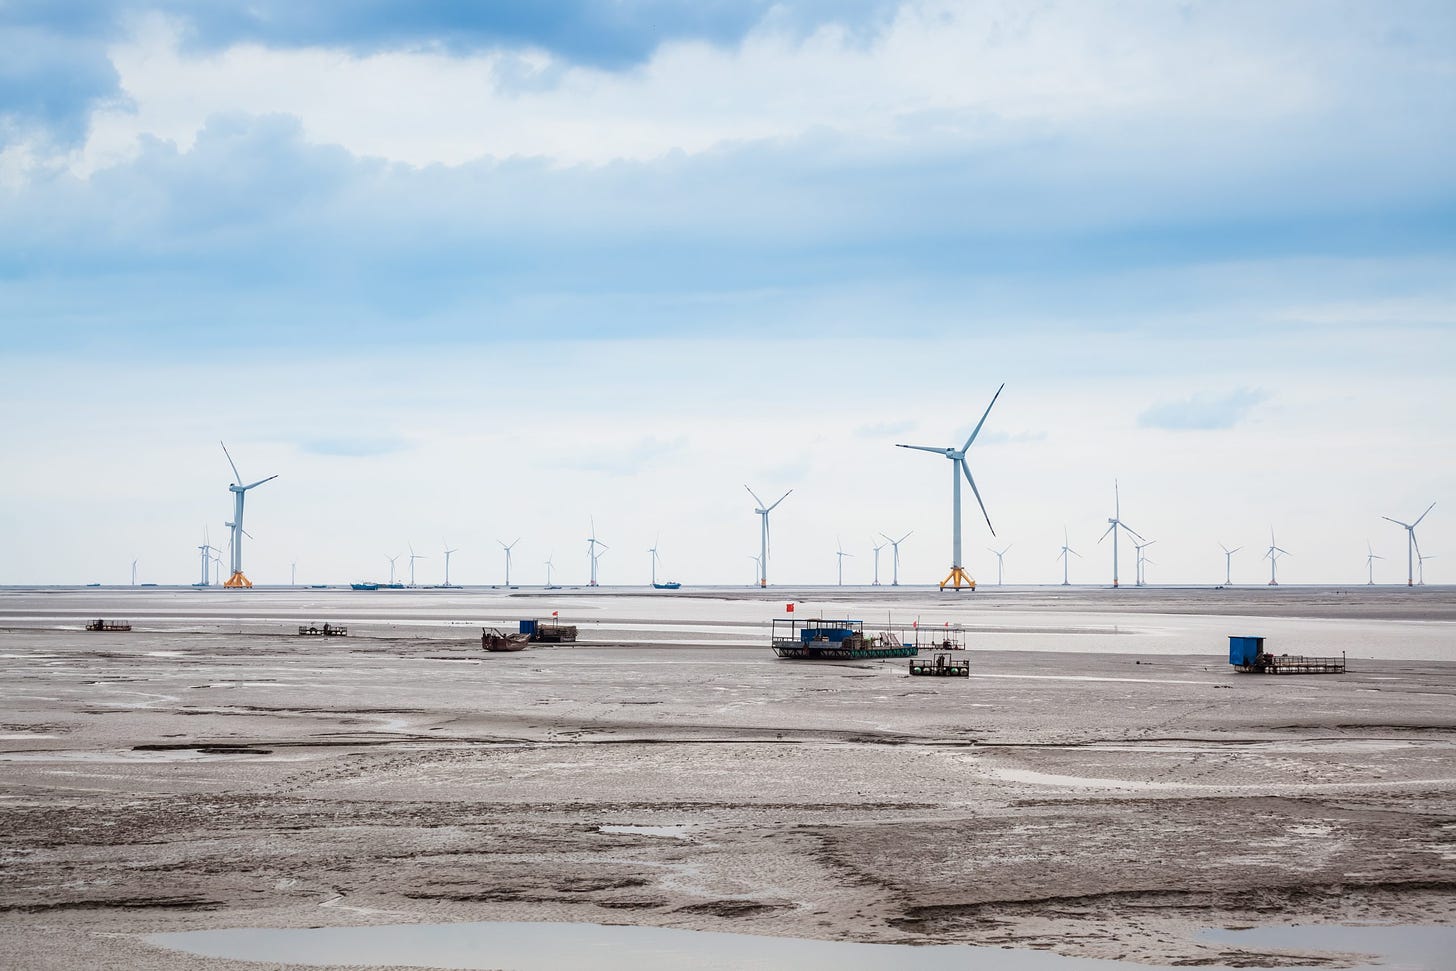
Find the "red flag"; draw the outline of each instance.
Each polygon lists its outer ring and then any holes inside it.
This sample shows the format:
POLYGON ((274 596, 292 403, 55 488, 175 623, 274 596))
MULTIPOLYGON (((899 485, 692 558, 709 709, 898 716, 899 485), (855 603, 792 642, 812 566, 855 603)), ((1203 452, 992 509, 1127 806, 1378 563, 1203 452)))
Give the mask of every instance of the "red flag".
POLYGON ((786 603, 786 612, 790 613, 794 612, 795 606, 793 602, 788 602, 790 603, 786 603))
POLYGON ((912 622, 912 628, 914 629, 918 629, 918 620, 912 622))
POLYGON ((553 611, 552 614, 553 618, 558 617, 558 611, 553 611))

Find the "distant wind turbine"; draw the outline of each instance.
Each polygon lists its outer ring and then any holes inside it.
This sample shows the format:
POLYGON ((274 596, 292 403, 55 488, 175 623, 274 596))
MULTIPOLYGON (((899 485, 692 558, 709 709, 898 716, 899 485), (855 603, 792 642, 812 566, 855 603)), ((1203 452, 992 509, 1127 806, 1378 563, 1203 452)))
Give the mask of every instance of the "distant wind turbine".
POLYGON ((660 534, 655 538, 653 547, 648 548, 647 552, 650 552, 651 566, 651 582, 655 589, 657 583, 656 576, 656 569, 659 559, 657 544, 660 540, 660 534))
POLYGON ((548 588, 552 586, 552 576, 554 552, 545 562, 547 572, 546 585, 548 588))
POLYGON ((1274 532, 1271 526, 1271 543, 1265 557, 1270 560, 1271 570, 1271 578, 1268 585, 1278 585, 1277 580, 1277 562, 1279 555, 1292 555, 1287 551, 1277 546, 1274 535, 1274 532))
POLYGON ((410 551, 408 557, 409 561, 410 581, 409 586, 414 588, 416 584, 415 573, 415 563, 416 559, 429 558, 425 555, 421 554, 416 554, 413 550, 412 544, 407 544, 410 551))
POLYGON ((1145 585, 1144 574, 1144 564, 1148 561, 1143 551, 1147 547, 1154 544, 1157 540, 1148 540, 1140 544, 1134 543, 1136 553, 1135 566, 1135 585, 1139 587, 1145 585))
POLYGON ((988 551, 993 553, 997 557, 998 569, 998 575, 997 586, 1003 585, 1002 577, 1003 573, 1003 561, 1005 553, 1011 548, 1011 543, 1005 548, 999 551, 988 547, 988 551))
POLYGON ((296 569, 297 561, 295 560, 290 562, 290 586, 296 586, 296 569))
POLYGON ((838 583, 839 587, 843 585, 843 578, 842 574, 843 568, 843 558, 850 557, 854 555, 844 552, 842 548, 842 543, 838 538, 836 539, 837 547, 838 583))
POLYGON ((219 551, 210 546, 209 534, 206 525, 204 531, 204 543, 198 547, 201 557, 201 577, 197 586, 206 587, 210 585, 209 568, 211 561, 211 554, 219 551))
POLYGON ((1415 529, 1437 503, 1433 502, 1414 522, 1408 524, 1386 516, 1381 517, 1406 529, 1408 536, 1408 586, 1413 586, 1415 579, 1415 556, 1418 551, 1418 544, 1415 537, 1415 529))
POLYGON ((1373 574, 1373 564, 1375 560, 1382 559, 1385 557, 1373 553, 1373 547, 1367 539, 1367 549, 1368 553, 1367 557, 1368 579, 1367 585, 1374 585, 1373 574))
POLYGON ((597 571, 598 561, 601 554, 596 551, 597 546, 604 551, 609 548, 595 537, 594 517, 590 520, 591 534, 588 538, 589 572, 589 586, 594 587, 598 585, 597 571))
POLYGON ((914 533, 912 529, 897 540, 883 533, 880 534, 888 541, 892 548, 892 585, 898 586, 898 568, 900 561, 900 556, 898 550, 898 546, 914 533))
POLYGON ((458 548, 454 549, 448 547, 448 542, 442 540, 444 563, 444 587, 450 587, 449 568, 450 556, 455 552, 459 552, 458 548))
POLYGON ((888 544, 884 543, 875 546, 872 539, 872 547, 874 555, 874 564, 873 585, 880 585, 878 574, 878 563, 880 551, 888 544))
POLYGON ((233 494, 234 502, 233 520, 226 524, 230 529, 231 575, 223 586, 234 588, 251 588, 252 584, 243 572, 242 565, 242 537, 247 534, 243 527, 243 519, 245 496, 248 491, 277 477, 276 474, 246 485, 242 484, 240 475, 224 444, 220 441, 226 457, 234 473, 235 482, 229 485, 229 491, 233 494))
POLYGON ((1220 546, 1226 556, 1226 577, 1225 586, 1231 586, 1231 558, 1233 554, 1240 551, 1242 547, 1235 548, 1231 550, 1222 544, 1220 546))
POLYGON ((1113 588, 1119 588, 1119 565, 1118 530, 1122 529, 1141 540, 1143 536, 1120 520, 1120 496, 1119 485, 1116 478, 1114 484, 1115 494, 1115 515, 1107 520, 1109 527, 1099 540, 1099 544, 1110 534, 1113 539, 1112 551, 1113 555, 1113 588))
POLYGON ((1076 556, 1081 559, 1080 554, 1070 548, 1066 528, 1064 525, 1064 543, 1062 547, 1059 556, 1063 561, 1064 565, 1064 576, 1063 585, 1069 585, 1069 566, 1070 556, 1076 556))
POLYGON ((769 521, 769 514, 793 492, 792 488, 770 505, 766 505, 745 483, 745 487, 757 504, 755 511, 761 518, 761 549, 759 557, 759 573, 758 580, 759 586, 764 589, 767 585, 766 570, 771 545, 769 521))
POLYGON ((961 448, 896 444, 901 447, 941 454, 952 462, 953 489, 952 544, 952 564, 949 575, 939 584, 942 591, 949 585, 958 591, 964 583, 974 590, 976 582, 965 572, 962 560, 961 499, 961 475, 965 478, 977 500, 993 537, 995 533, 965 459, 966 453, 974 441, 1004 387, 1004 382, 996 392, 982 417, 961 448))
POLYGON ((498 544, 503 548, 505 555, 505 585, 508 590, 510 587, 510 571, 513 547, 519 543, 520 536, 509 545, 498 539, 498 544))
POLYGON ((386 554, 386 558, 390 564, 390 586, 394 585, 396 581, 396 561, 403 554, 399 554, 391 556, 386 554))
POLYGON ((131 586, 137 586, 137 568, 138 560, 134 558, 131 564, 131 586))
POLYGON ((1417 585, 1424 585, 1423 565, 1425 560, 1435 558, 1436 554, 1421 554, 1418 550, 1417 557, 1417 562, 1418 576, 1417 585))

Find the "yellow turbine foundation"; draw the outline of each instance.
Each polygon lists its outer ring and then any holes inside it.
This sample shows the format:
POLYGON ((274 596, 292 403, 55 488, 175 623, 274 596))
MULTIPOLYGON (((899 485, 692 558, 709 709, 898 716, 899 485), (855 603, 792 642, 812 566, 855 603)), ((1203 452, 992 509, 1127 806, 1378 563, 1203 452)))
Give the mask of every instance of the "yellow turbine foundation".
POLYGON ((224 582, 223 586, 231 588, 252 588, 253 584, 241 571, 236 571, 229 579, 224 582))
POLYGON ((950 573, 940 584, 940 589, 944 590, 947 586, 951 586, 958 591, 964 586, 974 592, 977 583, 959 566, 953 566, 950 573))

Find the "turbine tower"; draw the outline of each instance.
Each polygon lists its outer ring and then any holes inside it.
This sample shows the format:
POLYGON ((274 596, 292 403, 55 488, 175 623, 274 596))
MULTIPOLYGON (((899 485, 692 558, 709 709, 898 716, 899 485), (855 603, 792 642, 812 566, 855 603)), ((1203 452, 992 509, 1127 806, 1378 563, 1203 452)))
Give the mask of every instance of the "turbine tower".
POLYGON ((1115 515, 1107 520, 1109 527, 1099 540, 1099 544, 1110 534, 1113 538, 1113 589, 1119 588, 1119 567, 1118 530, 1122 529, 1139 539, 1144 539, 1141 535, 1120 520, 1120 495, 1118 483, 1116 479, 1114 483, 1115 493, 1115 515))
POLYGON ((390 578, 389 582, 392 587, 396 581, 396 561, 402 555, 393 555, 395 556, 385 555, 390 565, 390 578))
POLYGON ((758 580, 759 586, 764 589, 767 585, 766 568, 769 555, 770 543, 769 515, 793 490, 789 490, 774 503, 766 506, 760 498, 745 483, 745 488, 758 504, 755 513, 761 516, 761 550, 759 558, 759 571, 758 580))
POLYGON ((230 528, 231 576, 222 585, 232 588, 250 588, 254 586, 242 571, 242 536, 246 535, 243 525, 243 520, 245 496, 248 491, 277 477, 276 474, 247 485, 241 484, 241 477, 224 444, 220 441, 226 457, 234 473, 235 482, 229 485, 229 491, 233 494, 234 500, 233 520, 225 524, 230 528))
POLYGON ((137 568, 138 560, 134 558, 131 564, 131 586, 137 586, 137 568))
POLYGON ((1278 585, 1277 580, 1277 560, 1279 555, 1292 555, 1287 551, 1277 546, 1274 535, 1274 532, 1271 526, 1271 543, 1265 557, 1270 560, 1271 568, 1271 578, 1269 582, 1271 586, 1278 585))
POLYGON ((888 541, 892 548, 892 585, 898 586, 898 568, 900 560, 898 549, 899 544, 905 541, 909 536, 913 534, 913 530, 908 532, 898 540, 894 539, 883 533, 880 534, 888 541))
POLYGON ((296 586, 296 567, 297 561, 295 560, 290 562, 290 586, 296 586))
POLYGON ((597 574, 597 564, 600 554, 596 552, 596 547, 600 546, 604 552, 608 547, 599 541, 595 536, 594 518, 591 518, 591 534, 588 539, 588 550, 590 565, 590 573, 589 586, 594 587, 598 585, 597 574))
POLYGON ((872 547, 874 555, 874 564, 873 585, 881 585, 878 576, 878 561, 880 552, 887 544, 873 545, 872 539, 872 547))
POLYGON ((1423 563, 1427 559, 1435 558, 1436 554, 1422 554, 1417 551, 1417 566, 1418 574, 1417 585, 1424 585, 1423 563))
POLYGON ((201 577, 197 586, 204 587, 210 586, 209 568, 212 558, 211 553, 221 552, 210 546, 209 534, 206 525, 204 531, 204 543, 198 547, 201 558, 201 577))
POLYGON ((416 585, 415 574, 415 563, 416 559, 429 558, 422 554, 417 554, 413 551, 412 544, 407 544, 410 551, 408 559, 409 559, 410 580, 409 585, 412 589, 416 585))
POLYGON ((761 555, 750 554, 749 558, 755 562, 754 584, 760 581, 762 559, 761 555))
POLYGON ((1408 534, 1408 586, 1413 586, 1415 581, 1415 557, 1419 550, 1414 530, 1437 503, 1433 502, 1414 522, 1408 524, 1385 516, 1381 517, 1404 528, 1408 534))
POLYGON ((1226 556, 1226 577, 1225 586, 1231 586, 1231 556, 1242 549, 1241 547, 1235 548, 1231 550, 1222 544, 1220 546, 1226 556))
POLYGON ((1064 527, 1064 543, 1062 547, 1059 556, 1064 562, 1064 579, 1062 585, 1066 586, 1069 585, 1069 564, 1070 556, 1077 556, 1081 558, 1079 553, 1070 548, 1065 525, 1064 527))
POLYGON ((656 569, 659 559, 657 543, 660 539, 660 534, 654 541, 654 546, 647 549, 651 556, 651 584, 655 587, 657 583, 656 576, 656 569))
POLYGON ((852 557, 854 554, 847 553, 842 550, 842 543, 837 536, 836 541, 837 547, 838 585, 843 587, 842 569, 843 571, 843 559, 846 557, 852 557))
POLYGON ((546 585, 548 588, 552 586, 552 576, 554 552, 545 563, 547 572, 546 585))
POLYGON ((960 478, 963 473, 981 508, 991 533, 995 535, 983 502, 965 461, 965 455, 977 436, 997 398, 1004 388, 1004 382, 996 392, 982 417, 960 450, 953 447, 936 447, 896 444, 901 447, 941 454, 952 462, 953 490, 952 557, 953 561, 949 575, 939 584, 942 591, 950 584, 958 592, 964 583, 974 592, 976 583, 963 569, 961 550, 961 491, 960 478))
POLYGON ((1373 553, 1373 547, 1367 539, 1367 549, 1368 553, 1367 557, 1368 579, 1367 585, 1374 585, 1373 574, 1373 562, 1378 559, 1383 559, 1384 557, 1373 553))
POLYGON ((1143 566, 1148 561, 1142 551, 1147 547, 1154 544, 1155 540, 1150 541, 1146 541, 1141 544, 1134 543, 1136 556, 1135 561, 1135 586, 1145 586, 1143 566))
POLYGON ((443 586, 447 588, 451 586, 449 576, 449 559, 452 554, 460 550, 448 548, 448 541, 442 541, 444 560, 444 581, 443 586))
POLYGON ((510 590, 510 571, 512 552, 513 547, 519 542, 520 536, 513 543, 508 545, 498 539, 498 544, 502 546, 505 554, 505 587, 510 590))
POLYGON ((997 557, 998 567, 998 575, 997 586, 1003 585, 1002 577, 1003 571, 1003 559, 1005 554, 1011 547, 1010 543, 1005 549, 998 551, 993 548, 988 548, 988 551, 993 553, 997 557))

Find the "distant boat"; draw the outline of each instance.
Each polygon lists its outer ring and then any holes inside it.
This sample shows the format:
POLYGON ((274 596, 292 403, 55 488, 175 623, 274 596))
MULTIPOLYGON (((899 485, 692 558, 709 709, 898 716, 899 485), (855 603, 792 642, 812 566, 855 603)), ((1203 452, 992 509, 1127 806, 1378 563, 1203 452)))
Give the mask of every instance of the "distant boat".
POLYGON ((350 585, 353 590, 375 591, 380 589, 380 584, 373 582, 357 582, 350 585))
POLYGON ((482 646, 486 651, 495 652, 517 652, 525 649, 530 641, 530 635, 524 632, 514 633, 506 633, 497 628, 482 628, 482 646))
POLYGON ((663 582, 655 582, 651 585, 656 589, 667 590, 676 590, 681 588, 681 583, 676 581, 665 581, 663 582))
POLYGON ((88 587, 100 587, 102 584, 95 582, 89 583, 84 586, 88 587))

